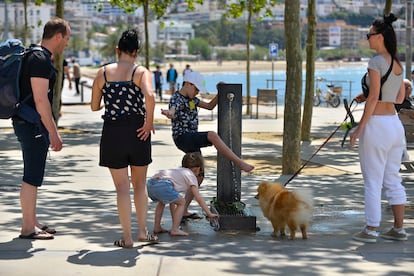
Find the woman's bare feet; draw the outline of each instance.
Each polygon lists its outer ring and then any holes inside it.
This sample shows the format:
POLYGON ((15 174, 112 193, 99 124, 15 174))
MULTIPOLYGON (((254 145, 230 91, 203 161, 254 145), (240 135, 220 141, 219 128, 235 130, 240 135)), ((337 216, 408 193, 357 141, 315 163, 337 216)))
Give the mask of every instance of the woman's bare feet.
POLYGON ((170 233, 171 236, 186 236, 190 235, 188 233, 181 230, 177 230, 175 231, 171 230, 170 233))

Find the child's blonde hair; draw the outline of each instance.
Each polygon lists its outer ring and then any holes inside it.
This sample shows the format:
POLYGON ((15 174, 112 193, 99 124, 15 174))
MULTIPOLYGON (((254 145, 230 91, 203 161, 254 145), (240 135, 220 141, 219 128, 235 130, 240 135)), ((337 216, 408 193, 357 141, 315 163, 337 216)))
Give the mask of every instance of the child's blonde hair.
POLYGON ((200 167, 200 172, 204 172, 204 161, 203 157, 200 152, 191 152, 185 154, 182 160, 182 167, 189 168, 200 167))

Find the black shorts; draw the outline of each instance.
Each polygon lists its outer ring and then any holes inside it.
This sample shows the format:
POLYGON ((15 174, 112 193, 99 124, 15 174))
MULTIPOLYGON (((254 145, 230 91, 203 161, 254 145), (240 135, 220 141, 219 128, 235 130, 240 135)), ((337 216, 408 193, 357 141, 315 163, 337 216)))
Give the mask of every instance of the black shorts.
POLYGON ((14 130, 22 149, 24 166, 23 173, 23 181, 33 186, 40 187, 42 184, 44 176, 47 156, 50 142, 49 139, 49 134, 43 125, 36 125, 17 118, 13 120, 13 124, 14 130))
POLYGON ((201 152, 201 148, 204 147, 212 146, 212 144, 208 139, 208 132, 197 132, 193 133, 186 133, 181 135, 174 139, 175 144, 177 148, 181 150, 185 153, 194 152, 201 152))
POLYGON ((143 126, 145 118, 142 116, 128 116, 130 117, 120 119, 115 121, 105 121, 103 127, 100 145, 100 158, 99 165, 110 168, 118 169, 128 167, 129 165, 136 166, 144 166, 148 165, 152 162, 151 155, 151 135, 149 135, 148 139, 144 141, 140 140, 137 136, 137 129, 143 126))

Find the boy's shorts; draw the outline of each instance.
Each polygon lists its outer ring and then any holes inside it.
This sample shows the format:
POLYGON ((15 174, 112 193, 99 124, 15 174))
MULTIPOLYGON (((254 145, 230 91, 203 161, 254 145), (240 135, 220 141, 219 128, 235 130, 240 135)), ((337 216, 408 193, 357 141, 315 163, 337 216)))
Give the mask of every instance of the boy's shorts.
POLYGON ((33 186, 40 187, 43 181, 45 170, 46 160, 50 143, 49 139, 49 135, 47 131, 43 126, 39 126, 17 118, 13 120, 13 126, 15 134, 21 146, 23 157, 24 166, 23 181, 33 186))
POLYGON ((164 204, 169 204, 175 201, 180 198, 180 194, 175 190, 174 189, 172 181, 167 179, 160 179, 152 178, 147 181, 147 185, 148 195, 151 199, 152 201, 156 202, 160 201, 164 204))
POLYGON ((208 139, 208 132, 196 132, 192 133, 185 133, 181 135, 174 139, 175 144, 177 148, 181 150, 185 153, 194 152, 201 152, 201 148, 205 147, 212 146, 212 144, 208 139))

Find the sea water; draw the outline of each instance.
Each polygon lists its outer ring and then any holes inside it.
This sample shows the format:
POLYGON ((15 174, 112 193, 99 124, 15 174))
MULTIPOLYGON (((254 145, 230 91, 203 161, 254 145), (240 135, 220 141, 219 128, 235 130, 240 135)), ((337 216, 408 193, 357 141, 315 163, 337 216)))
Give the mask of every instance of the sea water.
MULTIPOLYGON (((315 88, 318 87, 325 93, 328 84, 332 84, 337 87, 342 87, 341 98, 351 99, 361 92, 361 78, 366 71, 366 65, 352 67, 346 66, 342 67, 338 66, 333 66, 332 68, 320 69, 315 72, 315 88)), ((273 88, 277 90, 277 96, 278 104, 284 104, 284 100, 286 81, 286 72, 275 69, 274 71, 259 71, 251 72, 250 77, 250 96, 256 97, 258 89, 269 88, 273 88)), ((242 92, 243 96, 247 96, 246 77, 246 72, 217 72, 213 73, 202 73, 205 81, 205 86, 209 92, 213 94, 217 93, 216 84, 221 81, 227 83, 238 84, 242 84, 242 92)), ((304 95, 306 75, 306 69, 303 73, 302 95, 304 95)), ((182 79, 178 78, 178 83, 182 83, 182 79)))

